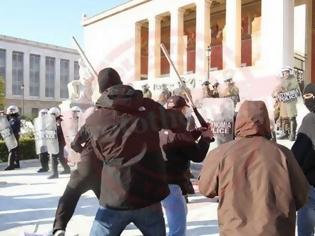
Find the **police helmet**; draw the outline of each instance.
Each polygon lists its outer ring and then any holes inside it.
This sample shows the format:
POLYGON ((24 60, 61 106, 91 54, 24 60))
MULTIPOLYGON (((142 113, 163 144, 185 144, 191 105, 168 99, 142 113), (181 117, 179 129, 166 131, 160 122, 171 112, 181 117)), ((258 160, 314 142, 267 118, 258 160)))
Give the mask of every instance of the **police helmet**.
POLYGON ((56 117, 59 117, 61 114, 60 110, 56 107, 53 107, 49 109, 48 114, 53 115, 56 117))
POLYGON ((71 111, 74 112, 82 112, 81 108, 78 106, 73 106, 72 108, 71 106, 71 111))
POLYGON ((39 117, 40 115, 40 117, 48 114, 48 109, 44 108, 46 109, 41 109, 38 114, 39 117))
POLYGON ((19 110, 17 106, 13 105, 12 105, 8 107, 7 110, 7 114, 18 114, 19 112, 19 110))

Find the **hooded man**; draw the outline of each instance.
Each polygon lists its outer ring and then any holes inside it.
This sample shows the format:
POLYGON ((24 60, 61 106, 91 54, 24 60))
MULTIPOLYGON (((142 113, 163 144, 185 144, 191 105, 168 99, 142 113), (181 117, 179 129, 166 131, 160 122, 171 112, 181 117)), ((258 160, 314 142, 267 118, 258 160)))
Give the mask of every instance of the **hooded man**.
POLYGON ((308 201, 304 207, 298 211, 297 221, 298 227, 298 236, 309 236, 314 235, 315 219, 315 211, 314 207, 315 203, 315 149, 314 151, 315 143, 315 84, 310 84, 305 87, 303 94, 304 103, 310 112, 304 117, 301 125, 298 131, 297 138, 293 146, 292 145, 292 150, 308 181, 310 186, 308 201))
MULTIPOLYGON (((82 133, 78 132, 71 144, 73 150, 80 153, 80 161, 77 165, 77 169, 72 172, 68 183, 62 197, 60 198, 56 212, 53 227, 54 236, 62 236, 65 232, 68 223, 73 215, 80 196, 89 190, 92 190, 98 199, 100 198, 101 173, 103 164, 101 160, 97 159, 90 141, 89 139, 82 141, 82 133), (81 146, 82 143, 85 143, 84 147, 81 146)), ((119 74, 113 68, 105 68, 99 72, 98 76, 99 88, 101 93, 112 86, 122 84, 119 74)), ((95 109, 93 108, 86 112, 93 114, 95 109)))
POLYGON ((211 198, 219 195, 218 217, 221 236, 295 236, 295 225, 296 211, 304 205, 307 199, 308 184, 291 151, 285 147, 269 140, 271 136, 270 123, 267 110, 263 101, 245 101, 241 106, 237 116, 235 128, 236 140, 223 144, 209 153, 205 160, 200 176, 199 185, 199 189, 202 194, 211 198))
POLYGON ((168 112, 158 103, 150 99, 144 98, 141 91, 135 90, 130 86, 122 85, 118 73, 111 68, 106 68, 100 72, 98 79, 101 96, 96 103, 97 109, 86 121, 85 125, 79 131, 80 140, 72 145, 77 151, 83 150, 82 144, 89 140, 97 157, 103 161, 103 166, 101 183, 100 205, 93 224, 90 235, 120 235, 127 225, 133 222, 144 235, 165 236, 165 224, 160 201, 164 199, 169 193, 166 177, 164 162, 159 144, 159 130, 164 129, 169 129, 181 132, 186 129, 186 121, 183 115, 178 112, 168 112))

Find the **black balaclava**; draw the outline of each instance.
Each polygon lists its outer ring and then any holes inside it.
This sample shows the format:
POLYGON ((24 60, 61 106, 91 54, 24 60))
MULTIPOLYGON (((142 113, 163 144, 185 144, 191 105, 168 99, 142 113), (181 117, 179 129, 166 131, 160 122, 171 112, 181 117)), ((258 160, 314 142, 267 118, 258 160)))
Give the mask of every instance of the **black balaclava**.
POLYGON ((315 84, 311 83, 305 87, 305 88, 303 92, 304 103, 306 107, 307 107, 309 111, 314 112, 315 112, 315 84))
POLYGON ((112 86, 122 84, 121 78, 120 77, 117 71, 112 68, 105 68, 100 71, 98 75, 99 91, 101 93, 102 93, 107 89, 112 86))

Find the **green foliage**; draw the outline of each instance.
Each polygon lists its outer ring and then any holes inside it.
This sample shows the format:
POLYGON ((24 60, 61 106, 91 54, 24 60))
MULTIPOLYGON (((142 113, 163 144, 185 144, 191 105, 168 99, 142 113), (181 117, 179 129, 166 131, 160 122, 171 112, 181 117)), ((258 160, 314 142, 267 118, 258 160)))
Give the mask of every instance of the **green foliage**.
MULTIPOLYGON (((20 155, 20 159, 23 160, 32 159, 37 158, 35 147, 35 141, 34 139, 26 138, 21 138, 19 142, 20 144, 20 150, 19 148, 20 155)), ((8 152, 7 148, 3 140, 1 140, 0 143, 0 162, 7 162, 8 152)))

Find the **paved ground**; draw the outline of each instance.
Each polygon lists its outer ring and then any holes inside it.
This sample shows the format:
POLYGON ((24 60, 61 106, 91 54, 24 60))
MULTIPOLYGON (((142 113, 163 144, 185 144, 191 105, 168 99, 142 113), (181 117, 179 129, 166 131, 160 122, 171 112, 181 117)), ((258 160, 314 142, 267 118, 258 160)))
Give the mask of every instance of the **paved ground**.
MULTIPOLYGON (((22 162, 22 169, 4 172, 0 171, 0 236, 12 236, 21 235, 22 232, 33 232, 36 224, 39 224, 38 232, 43 233, 47 232, 51 229, 58 200, 62 193, 68 180, 69 175, 62 176, 58 179, 52 180, 47 180, 48 174, 40 174, 36 173, 39 164, 37 160, 22 162)), ((217 204, 214 202, 197 194, 189 198, 191 199, 188 205, 188 228, 187 235, 218 235, 216 211, 217 204)), ((68 226, 67 235, 71 236, 77 234, 85 236, 88 235, 98 204, 97 200, 94 196, 92 192, 88 192, 81 197, 74 216, 68 226)), ((123 235, 142 235, 133 225, 129 225, 123 235)), ((0 165, 0 170, 4 169, 4 165, 0 165)))

